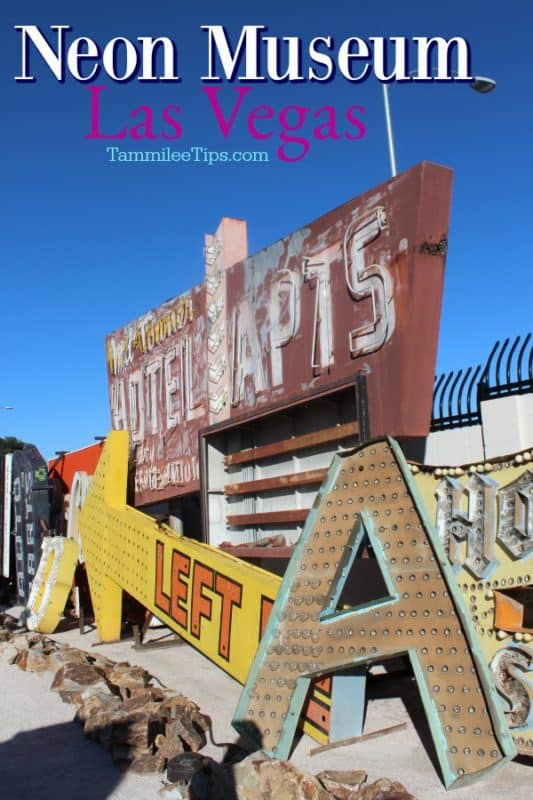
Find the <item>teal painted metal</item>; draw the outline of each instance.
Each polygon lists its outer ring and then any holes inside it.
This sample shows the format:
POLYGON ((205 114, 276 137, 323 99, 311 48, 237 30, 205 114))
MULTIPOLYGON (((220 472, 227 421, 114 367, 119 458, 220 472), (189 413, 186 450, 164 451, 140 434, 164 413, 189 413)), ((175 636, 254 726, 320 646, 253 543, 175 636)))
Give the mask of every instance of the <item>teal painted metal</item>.
POLYGON ((329 741, 333 743, 361 735, 363 731, 366 705, 366 683, 367 669, 363 667, 339 671, 332 676, 331 710, 329 737, 329 741))
MULTIPOLYGON (((279 759, 288 756, 311 678, 403 654, 410 658, 446 787, 466 784, 506 762, 516 753, 461 594, 444 552, 426 512, 400 448, 395 442, 387 438, 335 457, 311 511, 281 587, 266 630, 239 701, 233 723, 240 732, 279 759), (366 533, 374 550, 388 591, 385 597, 342 611, 335 608, 355 555, 366 533)), ((354 717, 361 716, 361 710, 354 706, 354 717)))

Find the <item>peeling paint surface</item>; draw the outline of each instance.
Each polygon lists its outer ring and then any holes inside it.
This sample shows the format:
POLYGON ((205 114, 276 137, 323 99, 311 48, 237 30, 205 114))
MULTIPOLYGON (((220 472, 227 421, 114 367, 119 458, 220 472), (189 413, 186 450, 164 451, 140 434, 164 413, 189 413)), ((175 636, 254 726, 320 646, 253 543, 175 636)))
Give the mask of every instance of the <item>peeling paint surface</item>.
POLYGON ((142 505, 199 490, 198 433, 207 426, 241 419, 251 414, 267 414, 279 405, 299 402, 337 386, 353 384, 361 373, 367 376, 370 434, 415 437, 428 435, 442 295, 445 254, 422 243, 437 244, 447 237, 451 186, 451 171, 425 162, 328 213, 254 255, 246 257, 246 233, 243 221, 224 219, 215 235, 205 237, 206 281, 201 285, 155 309, 106 338, 112 427, 131 431, 133 446, 135 505, 142 505))
POLYGON ((134 468, 134 494, 136 504, 140 505, 199 489, 198 430, 207 424, 207 319, 205 286, 200 286, 164 304, 107 337, 108 369, 112 423, 114 430, 127 430, 131 431, 134 468))
POLYGON ((227 320, 231 370, 231 418, 267 408, 274 402, 295 402, 336 383, 347 382, 361 371, 368 375, 370 426, 373 435, 422 436, 428 433, 431 387, 439 326, 444 256, 430 256, 419 248, 423 241, 438 242, 447 233, 451 178, 449 170, 424 163, 384 185, 345 204, 282 240, 227 270, 228 306, 227 320))

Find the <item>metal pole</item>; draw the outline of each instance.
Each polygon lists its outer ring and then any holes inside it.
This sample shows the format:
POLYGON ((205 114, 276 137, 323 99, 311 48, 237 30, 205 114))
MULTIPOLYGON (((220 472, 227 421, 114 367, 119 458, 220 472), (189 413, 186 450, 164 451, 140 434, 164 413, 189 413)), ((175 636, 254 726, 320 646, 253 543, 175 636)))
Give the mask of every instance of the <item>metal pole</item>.
POLYGON ((388 90, 388 84, 382 82, 383 95, 386 123, 390 161, 391 171, 392 178, 397 175, 395 151, 394 146, 392 126, 388 90))
MULTIPOLYGON (((382 85, 386 124, 390 160, 391 172, 392 178, 397 175, 396 161, 393 136, 392 124, 389 99, 388 84, 383 82, 382 85)), ((470 84, 471 88, 483 94, 490 92, 496 87, 496 83, 493 79, 480 76, 475 76, 470 84)), ((408 74, 409 77, 415 74, 416 70, 411 70, 408 74)), ((452 77, 457 77, 456 72, 452 77)))

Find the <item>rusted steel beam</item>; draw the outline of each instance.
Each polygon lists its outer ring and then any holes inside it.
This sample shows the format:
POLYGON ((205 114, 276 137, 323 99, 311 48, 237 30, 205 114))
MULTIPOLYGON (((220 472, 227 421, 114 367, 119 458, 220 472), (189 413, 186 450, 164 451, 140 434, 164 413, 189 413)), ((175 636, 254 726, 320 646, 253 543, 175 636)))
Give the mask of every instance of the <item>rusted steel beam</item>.
POLYGON ((248 514, 228 515, 226 518, 228 525, 252 527, 280 523, 291 523, 304 522, 309 512, 309 509, 290 509, 280 511, 248 514))
POLYGON ((258 492, 266 491, 274 489, 304 486, 322 483, 327 473, 327 469, 316 469, 307 471, 237 483, 224 486, 224 493, 228 496, 252 494, 258 492))
POLYGON ((359 426, 357 422, 352 422, 294 437, 226 456, 225 461, 227 466, 251 462, 267 458, 284 453, 288 453, 323 444, 337 442, 358 434, 359 426))
POLYGON ((283 558, 290 559, 294 552, 294 548, 290 546, 270 547, 247 545, 235 545, 221 544, 220 549, 230 554, 244 559, 253 558, 257 559, 274 558, 283 558))

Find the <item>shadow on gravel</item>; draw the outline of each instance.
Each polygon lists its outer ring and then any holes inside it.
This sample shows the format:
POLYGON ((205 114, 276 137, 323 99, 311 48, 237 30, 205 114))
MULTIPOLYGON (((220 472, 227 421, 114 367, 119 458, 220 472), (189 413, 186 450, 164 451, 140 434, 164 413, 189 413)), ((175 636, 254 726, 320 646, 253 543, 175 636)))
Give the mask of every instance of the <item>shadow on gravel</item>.
POLYGON ((111 796, 123 777, 121 771, 110 762, 99 746, 84 739, 76 725, 70 722, 39 728, 18 734, 9 740, 0 744, 0 797, 4 800, 91 800, 104 800, 111 796))
POLYGON ((416 682, 408 666, 405 671, 395 674, 394 673, 370 677, 367 686, 367 699, 372 700, 400 697, 418 734, 421 743, 435 770, 442 780, 442 773, 433 741, 416 682))

